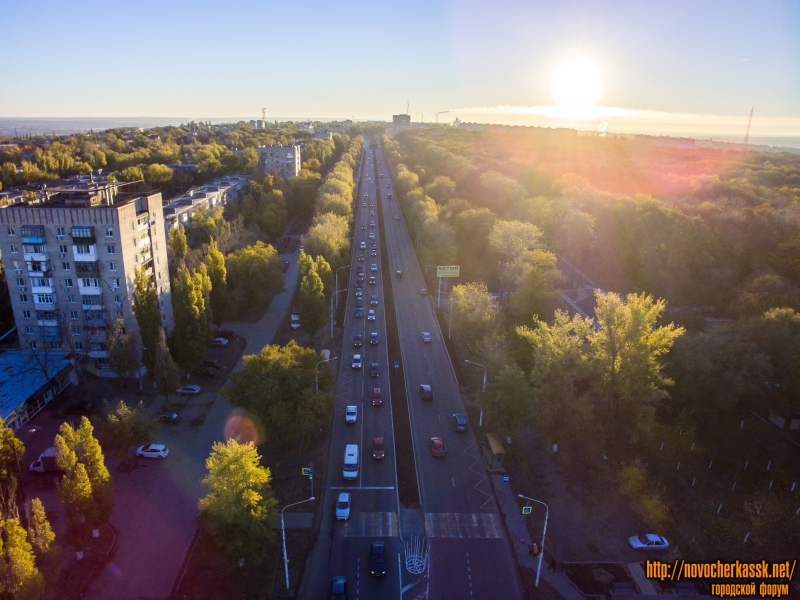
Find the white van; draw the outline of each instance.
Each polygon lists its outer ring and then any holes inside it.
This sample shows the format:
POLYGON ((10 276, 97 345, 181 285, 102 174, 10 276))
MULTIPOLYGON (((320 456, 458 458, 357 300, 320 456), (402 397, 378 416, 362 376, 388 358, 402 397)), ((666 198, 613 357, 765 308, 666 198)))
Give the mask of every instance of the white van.
POLYGON ((345 450, 344 456, 343 477, 346 480, 354 480, 358 478, 359 460, 358 456, 359 450, 357 444, 347 444, 345 450))

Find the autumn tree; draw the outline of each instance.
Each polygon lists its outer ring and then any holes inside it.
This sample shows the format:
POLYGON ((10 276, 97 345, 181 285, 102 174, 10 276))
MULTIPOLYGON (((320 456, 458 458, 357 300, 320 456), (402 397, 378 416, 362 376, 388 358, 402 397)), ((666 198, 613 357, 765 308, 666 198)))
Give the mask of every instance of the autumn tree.
POLYGON ((25 449, 23 444, 9 427, 2 426, 0 430, 0 516, 5 519, 19 517, 18 507, 24 498, 24 493, 22 487, 20 462, 24 454, 25 449))
POLYGON ((186 236, 182 225, 178 224, 171 229, 169 233, 169 247, 171 251, 173 263, 177 267, 184 264, 188 250, 188 245, 186 236))
POLYGON ((453 327, 458 336, 465 340, 469 346, 473 346, 480 340, 496 328, 498 311, 495 307, 494 300, 489 294, 486 285, 482 283, 469 283, 455 286, 450 291, 450 299, 453 304, 452 311, 453 327))
POLYGON ((303 328, 309 335, 313 336, 314 334, 325 321, 326 307, 322 281, 315 270, 311 270, 302 280, 299 287, 297 299, 297 305, 301 323, 303 328))
POLYGON ((256 244, 246 247, 226 257, 227 279, 230 293, 229 298, 240 314, 260 315, 269 305, 273 297, 284 289, 284 277, 282 271, 282 262, 275 248, 258 241, 256 244))
POLYGON ((108 329, 107 341, 110 364, 119 377, 124 378, 140 376, 142 348, 138 332, 126 330, 124 319, 116 318, 108 329))
POLYGON ((30 516, 28 522, 28 539, 40 564, 50 552, 55 539, 55 535, 47 518, 43 504, 39 498, 34 498, 31 502, 30 516))
POLYGON ((211 311, 213 316, 213 320, 216 325, 220 325, 224 319, 227 307, 227 274, 224 256, 217 246, 216 241, 212 238, 209 244, 208 252, 206 261, 207 273, 211 283, 210 300, 211 311))
POLYGON ((155 371, 153 375, 159 393, 165 396, 165 401, 169 404, 169 396, 177 391, 180 384, 180 377, 178 368, 171 356, 163 329, 161 329, 159 339, 154 353, 155 371))
POLYGON ((152 438, 155 433, 156 427, 155 420, 148 412, 142 400, 133 408, 122 400, 118 400, 115 404, 105 404, 105 420, 102 427, 109 449, 119 458, 126 459, 131 447, 152 438))
POLYGON ((151 372, 155 364, 155 354, 162 328, 161 314, 159 309, 157 291, 152 281, 142 269, 135 268, 133 302, 132 309, 137 321, 142 344, 142 362, 151 372))
POLYGON ((38 600, 43 596, 45 589, 44 577, 36 566, 36 558, 33 547, 28 541, 26 532, 17 517, 0 521, 0 532, 2 536, 0 543, 0 588, 10 598, 17 600, 38 600))

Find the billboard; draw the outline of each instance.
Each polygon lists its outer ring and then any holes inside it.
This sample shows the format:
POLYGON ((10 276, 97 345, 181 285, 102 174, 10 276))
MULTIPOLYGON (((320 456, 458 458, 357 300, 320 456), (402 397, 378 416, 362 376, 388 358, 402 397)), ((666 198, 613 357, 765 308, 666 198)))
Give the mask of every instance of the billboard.
POLYGON ((459 266, 437 266, 437 277, 459 277, 459 266))

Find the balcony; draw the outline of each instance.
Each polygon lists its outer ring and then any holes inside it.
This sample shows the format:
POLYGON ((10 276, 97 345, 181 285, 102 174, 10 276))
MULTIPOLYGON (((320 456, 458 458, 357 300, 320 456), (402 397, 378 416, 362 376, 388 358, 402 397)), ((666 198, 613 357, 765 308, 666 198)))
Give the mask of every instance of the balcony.
POLYGON ((55 293, 55 289, 51 278, 41 277, 31 277, 31 292, 35 294, 38 293, 47 294, 51 294, 55 293))
POLYGON ((101 295, 102 289, 100 286, 100 279, 96 278, 89 278, 88 282, 81 278, 78 279, 78 283, 79 293, 82 295, 101 295))
POLYGON ((96 240, 93 227, 73 227, 71 231, 72 241, 73 239, 73 245, 92 245, 96 244, 96 240))
POLYGON ((102 310, 98 311, 88 311, 84 313, 84 329, 90 331, 98 331, 104 334, 106 331, 107 325, 106 312, 102 310))
POLYGON ((93 241, 92 243, 73 244, 73 253, 75 261, 90 262, 97 261, 98 257, 97 248, 93 241))
POLYGON ((79 262, 75 262, 75 268, 77 273, 85 274, 92 273, 100 273, 100 266, 99 262, 95 261, 81 261, 79 262))
POLYGON ((36 311, 36 315, 37 323, 40 327, 58 327, 58 320, 55 311, 36 311))
POLYGON ((29 276, 34 277, 43 277, 50 272, 52 267, 49 262, 50 261, 44 260, 46 261, 28 261, 27 265, 29 276))
POLYGON ((150 222, 149 214, 145 214, 137 218, 137 231, 142 231, 149 228, 150 222))
POLYGON ((40 337, 42 341, 49 342, 61 342, 61 334, 60 330, 57 326, 55 327, 48 327, 40 329, 40 337))
POLYGON ((97 295, 82 295, 81 297, 83 310, 98 311, 103 311, 103 297, 101 293, 97 295))
POLYGON ((32 294, 34 302, 35 307, 39 310, 53 310, 55 303, 55 294, 32 294))
POLYGON ((140 251, 141 258, 142 264, 146 263, 152 259, 152 252, 150 247, 148 246, 149 247, 145 248, 140 251))
POLYGON ((44 244, 46 241, 44 226, 23 226, 21 229, 21 233, 23 244, 44 244))

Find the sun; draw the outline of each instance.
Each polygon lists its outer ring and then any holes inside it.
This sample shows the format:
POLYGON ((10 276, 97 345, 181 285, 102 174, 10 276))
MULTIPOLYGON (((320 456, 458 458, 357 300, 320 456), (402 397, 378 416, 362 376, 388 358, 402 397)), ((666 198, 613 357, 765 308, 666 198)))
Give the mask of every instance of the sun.
POLYGON ((551 91, 556 104, 561 106, 578 107, 593 106, 599 101, 603 90, 602 74, 595 64, 590 61, 582 59, 576 59, 562 64, 554 71, 551 81, 551 91))

